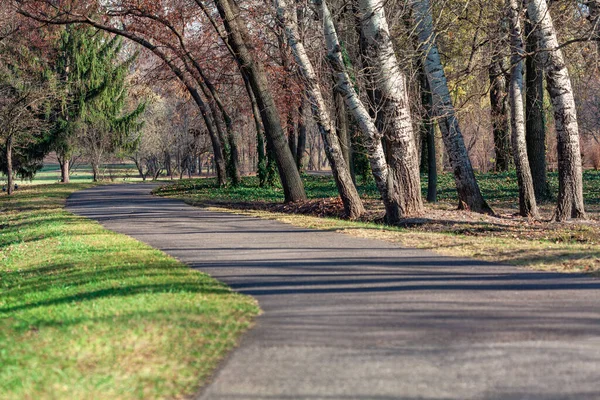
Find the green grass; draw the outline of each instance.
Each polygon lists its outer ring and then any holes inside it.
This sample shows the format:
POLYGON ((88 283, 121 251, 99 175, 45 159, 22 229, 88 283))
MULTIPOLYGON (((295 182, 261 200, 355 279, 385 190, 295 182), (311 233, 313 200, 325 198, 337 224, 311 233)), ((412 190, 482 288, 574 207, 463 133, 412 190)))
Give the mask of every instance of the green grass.
MULTIPOLYGON (((192 197, 197 201, 218 202, 252 202, 256 201, 279 202, 284 200, 283 190, 279 184, 273 187, 259 188, 258 179, 253 177, 244 177, 241 185, 234 187, 215 188, 215 179, 199 179, 183 180, 160 189, 160 195, 181 194, 192 197)), ((516 173, 512 172, 477 174, 478 181, 483 195, 492 204, 517 207, 518 195, 516 173)), ((338 193, 334 182, 331 176, 311 175, 303 175, 303 179, 308 198, 313 199, 322 198, 337 197, 338 193)), ((584 193, 586 204, 595 205, 600 204, 600 171, 586 170, 584 174, 584 193)), ((438 176, 438 200, 443 203, 456 203, 457 199, 453 174, 445 173, 438 176)), ((374 199, 380 197, 373 182, 361 183, 359 178, 358 190, 362 197, 374 199)), ((548 174, 551 191, 556 193, 558 186, 558 175, 555 171, 548 174)), ((421 177, 423 196, 427 191, 427 178, 425 174, 421 177)))
POLYGON ((131 238, 105 230, 98 224, 66 212, 63 208, 66 197, 75 190, 90 186, 85 184, 29 186, 17 191, 13 198, 0 194, 0 366, 0 399, 37 399, 94 398, 117 399, 156 398, 181 398, 197 391, 210 375, 219 361, 235 344, 239 335, 249 327, 259 310, 254 299, 231 292, 229 288, 206 275, 190 269, 178 261, 131 238))

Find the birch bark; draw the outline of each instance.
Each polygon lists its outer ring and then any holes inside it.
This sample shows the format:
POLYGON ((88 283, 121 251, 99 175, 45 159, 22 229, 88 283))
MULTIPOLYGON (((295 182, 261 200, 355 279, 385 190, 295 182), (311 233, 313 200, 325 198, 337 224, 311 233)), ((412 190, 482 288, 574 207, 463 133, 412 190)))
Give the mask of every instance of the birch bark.
POLYGON ((452 168, 454 173, 460 208, 482 213, 493 214, 493 211, 484 199, 477 183, 451 99, 444 70, 441 61, 436 42, 429 0, 412 0, 411 4, 413 9, 416 20, 418 40, 424 55, 423 64, 433 96, 433 106, 452 168))
POLYGON ((319 129, 324 144, 325 152, 331 167, 334 178, 348 218, 355 219, 361 216, 365 211, 359 195, 353 183, 349 169, 344 159, 339 140, 335 132, 334 126, 324 101, 317 77, 315 73, 311 62, 300 39, 295 19, 296 13, 291 11, 285 0, 275 0, 278 16, 284 28, 287 39, 303 79, 308 101, 310 105, 313 117, 319 129))
POLYGON ((372 75, 370 80, 379 94, 377 108, 382 114, 382 131, 388 146, 389 168, 395 182, 400 204, 400 211, 402 215, 417 215, 423 213, 419 168, 419 161, 409 105, 408 94, 405 75, 400 69, 393 46, 385 13, 383 0, 357 0, 358 17, 360 22, 364 49, 364 62, 367 63, 366 69, 372 75))
POLYGON ((540 57, 544 66, 548 92, 552 101, 557 137, 558 163, 559 175, 559 190, 556 209, 553 218, 558 221, 566 221, 569 217, 578 218, 585 218, 583 195, 582 168, 579 139, 579 133, 576 109, 569 73, 559 46, 555 29, 545 0, 528 0, 528 13, 534 28, 539 31, 540 57))
POLYGON ((509 88, 509 95, 511 115, 510 119, 511 125, 511 139, 513 156, 518 179, 520 214, 525 217, 539 218, 532 178, 528 159, 525 132, 525 121, 523 97, 523 61, 525 53, 521 31, 520 13, 521 9, 517 0, 508 0, 511 58, 511 74, 509 88))
POLYGON ((330 12, 324 0, 318 0, 315 2, 323 22, 325 40, 328 54, 327 58, 332 68, 337 90, 344 96, 344 100, 349 112, 354 118, 363 137, 375 183, 381 195, 386 211, 386 223, 391 224, 396 224, 400 221, 401 215, 399 200, 395 194, 394 181, 389 172, 381 140, 381 135, 367 109, 358 96, 345 68, 341 52, 341 48, 330 12))

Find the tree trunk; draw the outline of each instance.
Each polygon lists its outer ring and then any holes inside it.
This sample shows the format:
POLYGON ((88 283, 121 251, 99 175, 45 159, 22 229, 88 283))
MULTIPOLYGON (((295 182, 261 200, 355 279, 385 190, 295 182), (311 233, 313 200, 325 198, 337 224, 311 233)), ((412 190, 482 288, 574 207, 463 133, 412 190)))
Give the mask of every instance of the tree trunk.
POLYGON ((510 158, 511 160, 510 148, 511 144, 509 130, 507 101, 506 84, 506 79, 504 73, 504 68, 501 55, 496 53, 492 57, 491 63, 489 67, 490 93, 491 117, 493 132, 495 155, 495 171, 508 171, 510 167, 510 158))
POLYGON ((93 174, 93 182, 98 182, 99 178, 99 165, 97 162, 93 161, 91 161, 91 163, 93 174))
POLYGON ((299 118, 298 119, 297 132, 298 138, 297 151, 295 156, 296 160, 296 164, 299 171, 303 173, 305 166, 304 162, 306 149, 306 137, 307 139, 306 131, 306 127, 304 119, 304 105, 307 99, 303 98, 300 104, 298 111, 299 118))
POLYGON ((246 25, 241 19, 236 5, 230 0, 215 0, 216 4, 228 34, 227 39, 228 43, 238 60, 241 69, 247 76, 257 102, 268 141, 276 160, 285 197, 286 202, 306 200, 305 190, 293 156, 289 148, 275 103, 269 88, 267 78, 261 63, 255 60, 247 46, 250 40, 246 25))
POLYGON ((514 161, 518 180, 520 213, 523 217, 539 218, 536 202, 534 188, 527 155, 525 132, 525 122, 523 98, 523 60, 525 51, 521 31, 521 23, 520 19, 521 7, 518 0, 508 0, 511 56, 511 73, 509 90, 511 117, 511 138, 514 161))
POLYGON ((291 152, 294 157, 297 153, 297 148, 298 142, 296 128, 296 122, 294 116, 294 112, 290 111, 288 112, 287 119, 288 143, 291 152))
POLYGON ((434 113, 438 118, 438 122, 449 158, 454 173, 460 208, 482 213, 493 214, 493 211, 484 199, 479 188, 468 154, 451 99, 445 74, 435 40, 435 36, 429 0, 412 0, 412 7, 415 13, 419 43, 424 56, 424 66, 432 92, 434 113))
POLYGON ((558 221, 566 221, 569 217, 585 219, 585 213, 583 195, 582 168, 579 140, 579 133, 576 109, 568 70, 563 58, 562 52, 558 47, 558 41, 551 17, 545 0, 529 0, 528 5, 528 13, 533 25, 539 32, 540 47, 547 50, 540 53, 541 58, 544 65, 548 92, 552 100, 557 138, 559 181, 559 190, 556 210, 553 218, 558 221))
POLYGON ((320 14, 323 20, 325 37, 328 54, 327 59, 332 67, 336 83, 336 89, 342 93, 347 109, 353 116, 363 136, 376 185, 381 195, 386 211, 386 223, 391 224, 397 224, 401 217, 401 209, 394 185, 393 179, 389 172, 381 140, 381 135, 367 109, 357 94, 345 68, 337 35, 332 17, 325 1, 320 1, 320 14))
POLYGON ((254 94, 247 78, 242 71, 242 75, 245 86, 251 105, 252 112, 257 138, 257 154, 258 158, 257 167, 257 175, 259 179, 259 186, 264 187, 267 182, 267 177, 268 173, 267 168, 268 161, 265 147, 264 132, 261 121, 260 114, 254 94))
POLYGON ((218 136, 219 141, 222 145, 226 176, 228 176, 234 186, 239 184, 241 180, 239 165, 239 150, 233 136, 233 132, 226 127, 222 118, 222 113, 219 112, 215 106, 214 102, 209 99, 207 101, 218 136))
POLYGON ((5 153, 7 165, 7 193, 9 196, 13 194, 14 187, 13 174, 13 161, 12 157, 13 143, 13 136, 9 135, 6 141, 5 146, 6 144, 5 153))
POLYGON ((422 127, 424 134, 424 148, 426 148, 427 158, 428 189, 427 192, 427 201, 433 203, 437 202, 437 167, 435 139, 435 129, 433 119, 433 98, 426 75, 422 70, 420 74, 421 94, 421 101, 423 110, 422 123, 422 127))
POLYGON ((536 199, 537 203, 550 199, 550 191, 547 178, 546 149, 546 121, 544 109, 544 85, 543 66, 540 59, 538 40, 539 31, 533 30, 530 22, 527 18, 525 25, 526 47, 526 92, 525 96, 526 110, 526 131, 527 153, 533 181, 536 199))
POLYGON ((282 23, 291 49, 302 76, 309 104, 310 104, 313 117, 318 127, 324 144, 324 148, 341 198, 344 205, 345 215, 351 219, 355 219, 364 214, 365 210, 357 190, 353 183, 348 166, 344 159, 340 142, 335 133, 334 127, 326 106, 318 81, 311 62, 307 55, 303 44, 300 40, 295 19, 296 13, 291 11, 284 0, 276 0, 278 17, 282 23))
POLYGON ((70 161, 69 157, 65 156, 60 166, 61 168, 61 182, 66 184, 70 183, 70 161))
POLYGON ((350 151, 351 153, 351 147, 350 140, 348 119, 343 96, 338 91, 334 90, 334 97, 336 121, 336 134, 340 142, 342 154, 347 165, 350 166, 351 160, 350 151))
POLYGON ((385 14, 383 0, 358 0, 358 8, 362 35, 364 40, 366 69, 372 72, 375 88, 380 95, 377 106, 382 115, 383 125, 383 134, 388 145, 390 171, 393 175, 402 215, 417 215, 423 212, 418 157, 412 123, 405 75, 400 68, 393 47, 385 14))

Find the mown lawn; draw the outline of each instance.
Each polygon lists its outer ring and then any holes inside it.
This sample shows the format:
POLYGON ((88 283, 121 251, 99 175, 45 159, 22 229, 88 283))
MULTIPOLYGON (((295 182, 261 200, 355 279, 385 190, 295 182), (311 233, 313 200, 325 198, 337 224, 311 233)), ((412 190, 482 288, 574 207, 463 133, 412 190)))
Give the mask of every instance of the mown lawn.
MULTIPOLYGON (((546 221, 531 221, 514 215, 518 210, 518 196, 516 176, 512 173, 480 174, 478 180, 484 196, 499 213, 496 217, 456 210, 457 198, 452 174, 442 174, 439 179, 439 204, 426 204, 426 212, 424 216, 408 219, 404 227, 388 227, 372 221, 353 222, 330 218, 319 218, 309 215, 290 214, 296 208, 290 207, 287 213, 276 212, 260 204, 283 201, 282 188, 259 188, 255 177, 244 178, 243 184, 237 187, 215 188, 212 180, 185 180, 155 190, 158 195, 183 199, 191 204, 217 207, 264 218, 270 218, 308 228, 333 230, 356 236, 374 238, 398 243, 402 245, 430 250, 446 255, 470 257, 486 261, 499 262, 539 269, 573 272, 591 272, 597 274, 600 268, 600 227, 598 221, 559 224, 546 221), (247 203, 243 208, 237 206, 247 203)), ((584 175, 584 186, 586 205, 591 217, 596 219, 600 214, 600 171, 586 171, 584 175)), ((304 175, 304 180, 308 198, 315 199, 338 196, 331 176, 304 175)), ((382 212, 376 189, 372 183, 357 185, 368 209, 377 208, 382 212)), ((550 202, 542 205, 542 213, 549 219, 555 204, 550 202)), ((550 173, 549 177, 551 189, 555 192, 558 186, 556 173, 550 173)), ((426 177, 422 177, 423 193, 426 194, 426 177)))
POLYGON ((105 399, 180 398, 193 393, 204 383, 219 361, 235 344, 240 334, 248 328, 259 311, 254 299, 231 292, 229 288, 206 275, 190 269, 178 261, 131 238, 105 230, 99 224, 66 212, 63 208, 66 197, 74 191, 89 186, 85 184, 31 186, 20 188, 12 199, 0 194, 0 399, 68 399, 100 398, 105 399))

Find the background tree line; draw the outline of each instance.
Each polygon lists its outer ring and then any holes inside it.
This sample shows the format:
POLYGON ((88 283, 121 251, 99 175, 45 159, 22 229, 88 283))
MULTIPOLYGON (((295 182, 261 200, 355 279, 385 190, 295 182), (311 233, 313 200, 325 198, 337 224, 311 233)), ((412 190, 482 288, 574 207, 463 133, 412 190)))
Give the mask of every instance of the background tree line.
MULTIPOLYGON (((335 179, 348 217, 357 218, 365 211, 355 187, 355 174, 371 175, 381 195, 388 223, 395 223, 405 216, 423 213, 420 171, 427 173, 429 184, 427 199, 434 202, 437 171, 446 167, 454 173, 460 208, 486 213, 494 213, 480 193, 474 171, 515 169, 519 183, 521 215, 538 218, 537 203, 556 197, 555 219, 585 218, 582 191, 582 167, 598 165, 597 41, 599 4, 595 1, 496 0, 396 1, 356 0, 352 2, 300 1, 166 0, 161 2, 121 0, 101 3, 86 1, 14 0, 2 12, 19 14, 28 24, 43 23, 46 28, 67 26, 61 32, 85 25, 105 33, 98 45, 122 46, 112 34, 136 44, 141 56, 135 67, 155 93, 165 92, 164 82, 170 82, 170 92, 194 104, 203 126, 197 129, 209 139, 218 184, 238 184, 243 173, 256 171, 262 183, 272 182, 277 172, 288 202, 306 199, 300 173, 307 165, 306 152, 320 144, 335 179), (545 174, 549 167, 559 169, 559 193, 549 193, 545 174)), ((123 139, 136 129, 143 107, 130 107, 127 113, 112 114, 110 127, 99 119, 85 119, 75 105, 67 108, 76 114, 66 121, 85 121, 112 133, 112 146, 128 144, 141 149, 137 140, 123 139)), ((134 57, 122 56, 111 67, 132 70, 134 57)), ((99 80, 85 90, 110 93, 99 80)), ((90 104, 104 102, 91 96, 90 104)))

